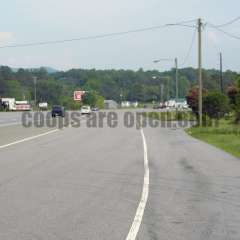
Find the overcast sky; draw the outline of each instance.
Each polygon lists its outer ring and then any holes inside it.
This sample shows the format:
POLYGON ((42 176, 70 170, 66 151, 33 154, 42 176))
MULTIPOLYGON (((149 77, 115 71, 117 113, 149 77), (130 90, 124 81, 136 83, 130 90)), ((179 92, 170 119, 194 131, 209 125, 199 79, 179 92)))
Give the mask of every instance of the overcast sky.
MULTIPOLYGON (((0 39, 0 46, 4 45, 44 41, 76 38, 107 33, 130 30, 193 19, 200 17, 206 22, 217 24, 224 23, 240 15, 240 4, 239 0, 148 0, 40 0, 10 0, 1 2, 0 39)), ((181 66, 189 48, 193 34, 193 28, 175 27, 101 39, 75 42, 53 45, 14 49, 0 49, 0 65, 8 65, 14 67, 31 67, 48 66, 63 70, 72 68, 123 69, 158 69, 163 70, 171 68, 174 63, 168 62, 155 65, 152 60, 159 58, 171 58, 178 57, 181 66)), ((222 50, 224 58, 224 68, 240 71, 240 40, 232 39, 215 30, 208 28, 204 31, 203 39, 204 43, 203 56, 204 68, 218 68, 218 53, 222 50)), ((196 40, 186 66, 197 66, 197 47, 196 40)), ((229 32, 240 36, 240 21, 224 29, 229 32)))

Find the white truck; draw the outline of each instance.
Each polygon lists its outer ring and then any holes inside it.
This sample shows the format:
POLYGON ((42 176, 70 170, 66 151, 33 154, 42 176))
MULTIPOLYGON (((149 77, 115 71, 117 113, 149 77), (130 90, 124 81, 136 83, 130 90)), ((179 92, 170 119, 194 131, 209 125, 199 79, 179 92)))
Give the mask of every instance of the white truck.
POLYGON ((40 102, 38 106, 40 110, 45 111, 43 110, 48 110, 48 103, 46 102, 41 102, 41 104, 40 102))
POLYGON ((5 110, 10 111, 15 111, 16 109, 16 103, 15 98, 2 98, 1 101, 1 103, 5 110))
POLYGON ((9 111, 29 111, 31 110, 31 106, 28 101, 16 101, 15 98, 4 98, 0 99, 1 104, 4 109, 4 110, 9 111))

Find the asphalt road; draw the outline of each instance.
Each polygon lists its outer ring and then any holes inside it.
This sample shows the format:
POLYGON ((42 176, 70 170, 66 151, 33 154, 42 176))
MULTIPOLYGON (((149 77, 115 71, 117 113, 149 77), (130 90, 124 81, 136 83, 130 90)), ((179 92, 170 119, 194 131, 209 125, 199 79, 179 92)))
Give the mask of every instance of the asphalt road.
POLYGON ((21 122, 21 113, 19 112, 0 112, 0 127, 5 126, 12 126, 10 125, 20 124, 21 122))
POLYGON ((69 127, 59 130, 46 128, 32 128, 26 129, 19 126, 0 126, 0 239, 9 240, 22 240, 45 239, 52 240, 97 239, 136 239, 150 240, 154 239, 169 240, 204 240, 208 239, 221 240, 240 240, 240 161, 224 152, 190 137, 180 128, 172 127, 144 128, 142 132, 135 127, 129 128, 123 126, 123 112, 118 112, 118 127, 112 128, 106 126, 106 119, 103 127, 93 128, 87 128, 86 124, 87 118, 84 117, 80 128, 69 127))

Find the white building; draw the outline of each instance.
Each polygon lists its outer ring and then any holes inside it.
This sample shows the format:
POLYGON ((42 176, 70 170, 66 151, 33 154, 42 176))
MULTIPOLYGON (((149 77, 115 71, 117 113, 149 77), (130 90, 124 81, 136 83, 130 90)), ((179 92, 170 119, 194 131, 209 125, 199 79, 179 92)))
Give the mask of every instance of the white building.
POLYGON ((131 106, 131 103, 128 101, 122 101, 121 104, 122 109, 123 108, 127 108, 131 106))
POLYGON ((121 102, 121 107, 123 108, 127 108, 132 107, 137 108, 138 106, 138 102, 137 101, 133 102, 128 101, 125 101, 121 102))
POLYGON ((118 107, 117 101, 116 103, 114 100, 104 100, 104 108, 107 109, 117 109, 118 107))
POLYGON ((132 102, 131 105, 132 106, 136 108, 139 106, 137 105, 139 105, 137 101, 136 102, 132 102))

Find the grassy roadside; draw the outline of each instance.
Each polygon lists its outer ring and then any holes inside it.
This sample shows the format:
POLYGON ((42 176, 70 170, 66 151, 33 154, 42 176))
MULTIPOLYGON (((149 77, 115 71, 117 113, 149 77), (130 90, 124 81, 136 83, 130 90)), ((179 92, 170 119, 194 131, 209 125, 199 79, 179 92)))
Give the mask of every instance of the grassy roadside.
POLYGON ((193 137, 206 142, 219 148, 220 148, 233 155, 240 158, 240 126, 232 123, 232 120, 220 120, 217 126, 203 127, 193 127, 189 129, 186 130, 187 133, 193 137))
MULTIPOLYGON (((232 123, 234 121, 231 119, 222 119, 217 122, 213 122, 212 126, 204 127, 198 127, 198 126, 187 129, 186 128, 186 132, 191 136, 198 139, 222 149, 231 154, 235 156, 240 158, 240 126, 232 123)), ((149 117, 161 121, 196 121, 196 119, 192 112, 178 112, 175 111, 171 112, 154 112, 144 113, 144 117, 149 117)))
POLYGON ((170 111, 166 112, 146 112, 142 114, 146 117, 147 117, 155 119, 161 121, 196 121, 196 117, 191 113, 193 112, 187 111, 170 111))

